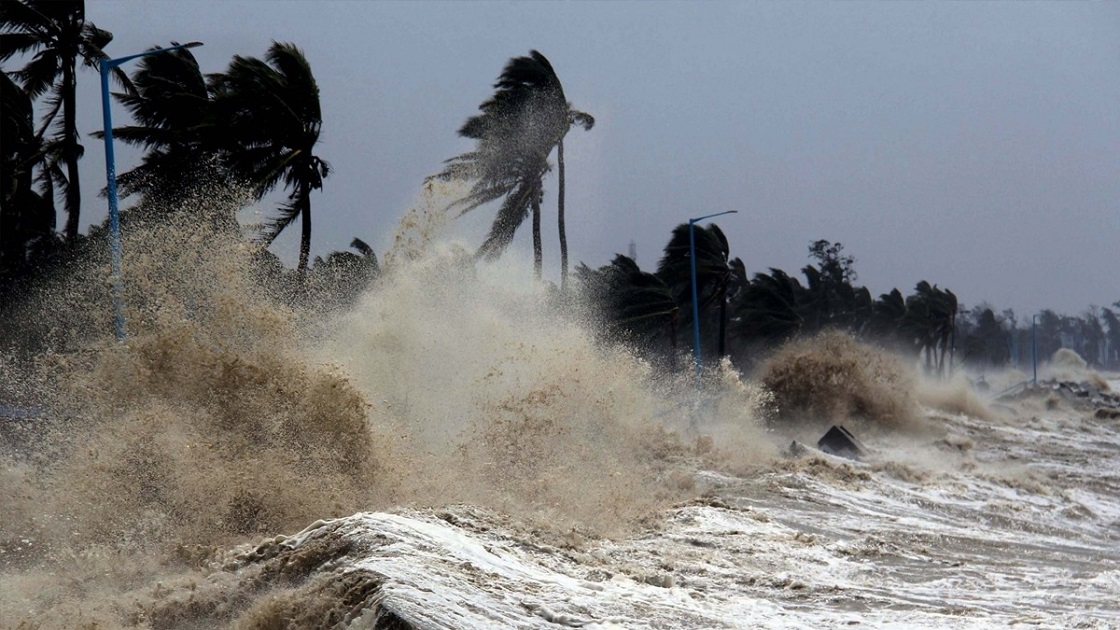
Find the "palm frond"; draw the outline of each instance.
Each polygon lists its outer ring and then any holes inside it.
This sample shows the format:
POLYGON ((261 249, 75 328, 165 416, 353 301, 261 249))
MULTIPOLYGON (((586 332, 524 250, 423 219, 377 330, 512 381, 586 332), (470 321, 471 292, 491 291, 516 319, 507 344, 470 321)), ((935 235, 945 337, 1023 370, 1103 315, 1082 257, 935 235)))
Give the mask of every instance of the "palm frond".
POLYGON ((298 200, 292 200, 280 206, 277 214, 262 224, 259 239, 266 245, 271 245, 280 234, 300 217, 301 210, 298 200))
POLYGON ((571 110, 569 113, 569 119, 571 123, 581 126, 584 130, 588 130, 592 129, 595 123, 595 118, 588 113, 576 110, 571 110))
POLYGON ((35 100, 55 85, 61 66, 61 60, 54 51, 47 49, 39 52, 21 69, 12 73, 19 81, 26 92, 35 100))
POLYGON ((534 196, 539 194, 539 184, 535 182, 524 182, 506 196, 505 200, 500 208, 488 234, 475 256, 492 260, 497 259, 512 241, 517 229, 529 214, 529 210, 534 196))

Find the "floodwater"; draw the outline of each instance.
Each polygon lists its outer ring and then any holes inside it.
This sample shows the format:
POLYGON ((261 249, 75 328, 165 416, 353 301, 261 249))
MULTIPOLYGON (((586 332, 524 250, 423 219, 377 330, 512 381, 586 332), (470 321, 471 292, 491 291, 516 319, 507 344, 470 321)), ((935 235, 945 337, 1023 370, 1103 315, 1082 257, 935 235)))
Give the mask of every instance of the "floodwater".
MULTIPOLYGON (((1120 624, 1120 519, 1117 421, 1098 420, 1065 406, 1042 414, 988 420, 933 414, 947 430, 935 441, 884 439, 866 443, 875 453, 866 463, 850 463, 820 453, 779 461, 746 477, 697 470, 709 492, 665 510, 638 533, 612 540, 540 532, 509 517, 468 505, 387 513, 368 513, 318 524, 291 538, 243 548, 210 578, 238 576, 242 582, 276 584, 280 566, 308 566, 285 596, 298 609, 331 592, 338 602, 358 591, 362 604, 337 617, 344 627, 490 628, 497 627, 676 628, 1000 628, 1004 627, 1113 628, 1120 624)), ((282 607, 257 606, 258 619, 275 619, 282 607)))

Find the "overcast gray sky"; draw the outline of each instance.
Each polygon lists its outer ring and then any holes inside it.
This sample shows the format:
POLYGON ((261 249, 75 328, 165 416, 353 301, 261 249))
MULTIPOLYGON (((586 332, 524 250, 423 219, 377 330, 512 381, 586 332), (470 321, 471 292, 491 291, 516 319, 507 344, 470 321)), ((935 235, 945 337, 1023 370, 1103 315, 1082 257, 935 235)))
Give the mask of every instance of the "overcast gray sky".
MULTIPOLYGON (((292 41, 304 49, 320 85, 324 120, 319 154, 335 167, 322 192, 314 194, 314 256, 345 248, 356 235, 383 253, 401 214, 416 198, 422 178, 439 170, 444 159, 470 148, 455 132, 485 98, 507 59, 537 48, 551 60, 573 104, 597 117, 594 130, 570 132, 567 147, 569 238, 573 259, 598 267, 635 240, 641 267, 652 270, 673 226, 693 217, 735 208, 740 213, 718 221, 751 273, 775 266, 794 273, 807 262, 807 246, 814 239, 840 241, 857 260, 858 279, 876 295, 897 287, 907 294, 920 279, 954 290, 967 307, 983 301, 1024 314, 1046 307, 1071 314, 1120 300, 1120 3, 652 3, 618 2, 449 3, 204 1, 161 2, 89 0, 88 18, 116 36, 106 51, 115 58, 173 41, 204 41, 194 52, 205 72, 223 71, 233 54, 262 56, 271 40, 292 41)), ((103 148, 86 136, 83 175, 85 223, 102 220, 103 148)), ((80 77, 80 130, 86 134, 101 127, 98 75, 86 70, 80 77)), ((556 274, 555 181, 545 183, 545 269, 556 274)), ((274 247, 289 263, 295 260, 299 228, 274 247)), ((118 171, 134 166, 137 153, 118 153, 118 171)), ((478 232, 494 215, 485 207, 474 220, 478 232)), ((528 221, 514 246, 531 248, 528 221)), ((126 112, 117 107, 114 123, 128 123, 126 112)))

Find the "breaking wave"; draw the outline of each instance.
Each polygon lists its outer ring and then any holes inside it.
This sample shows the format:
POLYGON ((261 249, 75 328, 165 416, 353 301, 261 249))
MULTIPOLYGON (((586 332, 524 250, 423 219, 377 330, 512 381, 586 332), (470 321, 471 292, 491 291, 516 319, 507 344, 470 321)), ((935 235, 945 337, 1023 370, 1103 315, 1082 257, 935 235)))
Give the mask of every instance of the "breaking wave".
POLYGON ((895 356, 860 343, 847 333, 828 331, 807 339, 794 341, 781 348, 759 368, 762 385, 773 394, 777 423, 811 422, 827 424, 853 419, 867 426, 883 428, 915 428, 921 424, 921 411, 915 394, 917 383, 914 372, 895 356))
POLYGON ((111 626, 121 613, 120 591, 209 562, 217 550, 265 533, 299 530, 312 521, 371 510, 469 503, 513 515, 550 536, 607 535, 629 531, 667 504, 700 491, 687 471, 700 460, 739 464, 768 452, 759 446, 757 410, 765 398, 726 369, 721 376, 734 386, 704 410, 707 425, 724 443, 689 435, 694 387, 660 375, 622 346, 602 346, 588 327, 558 307, 550 289, 525 280, 525 268, 511 262, 476 268, 466 250, 442 236, 444 221, 426 198, 403 221, 381 279, 347 312, 314 310, 267 289, 259 249, 228 224, 179 214, 127 226, 124 247, 128 338, 119 344, 111 336, 105 261, 96 255, 28 301, 22 310, 48 343, 12 350, 10 389, 43 406, 34 422, 5 424, 6 441, 19 447, 3 448, 0 491, 5 507, 0 518, 0 608, 24 610, 43 627, 69 627, 78 617, 111 626), (77 565, 66 585, 48 582, 58 567, 77 565))

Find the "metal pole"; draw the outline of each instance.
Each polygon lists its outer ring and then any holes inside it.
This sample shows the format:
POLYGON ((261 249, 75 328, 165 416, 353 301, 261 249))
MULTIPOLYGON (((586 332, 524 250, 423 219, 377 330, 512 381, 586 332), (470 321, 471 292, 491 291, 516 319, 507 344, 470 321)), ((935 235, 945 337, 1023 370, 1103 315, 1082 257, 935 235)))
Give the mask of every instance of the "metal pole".
POLYGON ((1032 315, 1032 355, 1033 377, 1032 381, 1033 385, 1037 386, 1037 335, 1036 324, 1037 314, 1032 315))
POLYGON ((700 348, 699 325, 698 293, 697 284, 697 268, 695 258, 695 247, 694 228, 695 220, 690 219, 689 224, 690 252, 690 264, 691 270, 690 279, 692 302, 694 337, 694 365, 698 378, 701 374, 701 357, 700 348))
POLYGON ((695 249, 694 226, 696 222, 706 219, 739 212, 735 210, 731 210, 695 218, 689 220, 691 284, 694 337, 694 360, 697 376, 701 376, 701 358, 700 343, 697 275, 696 254, 695 249))
POLYGON ((106 171, 109 223, 109 236, 111 255, 111 277, 114 312, 114 332, 117 340, 123 340, 125 333, 125 324, 123 298, 123 281, 121 269, 122 254, 113 141, 109 85, 109 76, 112 69, 127 61, 148 55, 201 46, 201 42, 196 41, 161 49, 157 49, 115 59, 102 59, 99 63, 101 82, 103 114, 103 127, 106 162, 106 171))
POLYGON ((123 284, 121 272, 121 252, 120 231, 111 115, 109 92, 109 74, 114 66, 113 60, 103 59, 100 62, 105 153, 109 222, 109 234, 111 257, 111 273, 112 295, 114 310, 114 332, 117 339, 122 340, 125 335, 125 325, 123 303, 123 284))

